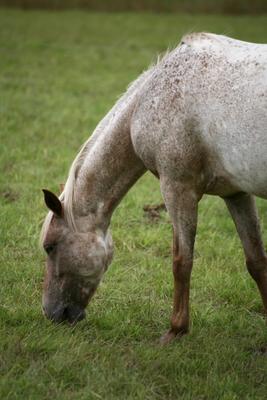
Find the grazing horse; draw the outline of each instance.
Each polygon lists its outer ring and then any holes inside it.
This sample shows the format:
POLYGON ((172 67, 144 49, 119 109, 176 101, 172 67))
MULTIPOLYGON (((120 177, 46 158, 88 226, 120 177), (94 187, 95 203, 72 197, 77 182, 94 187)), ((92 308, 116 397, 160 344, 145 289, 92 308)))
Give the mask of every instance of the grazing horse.
POLYGON ((267 198, 267 45, 249 43, 210 33, 195 33, 184 36, 179 46, 167 54, 133 83, 99 124, 91 137, 84 145, 72 164, 64 190, 59 198, 48 190, 44 190, 45 202, 50 210, 43 225, 41 240, 47 255, 47 262, 43 298, 43 309, 46 316, 54 322, 68 321, 72 323, 85 317, 85 309, 112 259, 113 247, 109 227, 113 211, 132 185, 148 170, 159 178, 162 195, 173 225, 173 255, 174 301, 170 330, 161 338, 164 344, 189 331, 189 292, 197 221, 198 203, 203 194, 217 195, 224 199, 232 217, 243 246, 248 270, 258 286, 266 311, 267 307, 267 258, 263 247, 253 195, 267 198))

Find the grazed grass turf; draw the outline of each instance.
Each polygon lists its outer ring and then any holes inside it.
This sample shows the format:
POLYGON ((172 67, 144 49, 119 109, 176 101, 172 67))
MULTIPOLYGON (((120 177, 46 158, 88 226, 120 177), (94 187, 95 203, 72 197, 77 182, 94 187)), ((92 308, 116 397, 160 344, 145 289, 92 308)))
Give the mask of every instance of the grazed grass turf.
MULTIPOLYGON (((116 251, 115 259, 88 310, 88 318, 74 328, 52 325, 41 315, 40 302, 44 255, 38 250, 38 236, 45 210, 40 189, 46 187, 56 191, 59 183, 64 182, 68 168, 79 147, 126 86, 154 59, 156 54, 177 43, 184 32, 195 30, 205 30, 228 34, 245 40, 267 42, 266 17, 236 17, 122 14, 105 15, 76 12, 53 13, 0 11, 0 214, 1 277, 0 296, 0 399, 11 399, 265 399, 267 391, 267 331, 260 300, 254 284, 245 271, 243 254, 232 223, 222 201, 215 198, 205 198, 200 205, 199 221, 191 295, 191 333, 180 341, 161 349, 156 341, 168 326, 172 300, 171 251, 171 229, 164 211, 160 223, 151 223, 143 214, 143 204, 161 202, 157 181, 150 175, 144 176, 129 193, 115 212, 112 225, 116 251)), ((265 241, 267 237, 266 202, 258 200, 265 241)))

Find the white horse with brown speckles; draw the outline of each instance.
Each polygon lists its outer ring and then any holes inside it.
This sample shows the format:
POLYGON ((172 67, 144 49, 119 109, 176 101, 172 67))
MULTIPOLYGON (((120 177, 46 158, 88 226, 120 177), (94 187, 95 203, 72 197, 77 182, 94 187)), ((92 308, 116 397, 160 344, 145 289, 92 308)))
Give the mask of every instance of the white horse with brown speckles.
POLYGON ((73 163, 64 191, 59 199, 49 191, 45 191, 45 201, 50 210, 43 227, 42 242, 48 256, 43 301, 43 308, 46 316, 56 322, 67 320, 74 322, 84 317, 84 310, 112 259, 112 242, 108 229, 113 211, 128 190, 145 171, 149 170, 159 178, 162 194, 173 225, 173 250, 174 304, 170 330, 161 338, 164 343, 188 331, 189 323, 189 291, 197 217, 198 202, 205 193, 221 196, 228 206, 243 245, 248 269, 258 286, 266 309, 267 305, 267 258, 263 247, 253 195, 267 198, 267 45, 248 43, 213 34, 200 33, 185 36, 179 46, 138 78, 97 127, 93 135, 85 144, 73 163))

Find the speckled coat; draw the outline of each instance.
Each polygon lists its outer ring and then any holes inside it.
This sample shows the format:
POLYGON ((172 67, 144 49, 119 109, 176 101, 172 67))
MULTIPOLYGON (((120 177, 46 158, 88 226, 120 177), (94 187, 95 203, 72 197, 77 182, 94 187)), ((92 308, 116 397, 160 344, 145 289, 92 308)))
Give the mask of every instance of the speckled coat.
POLYGON ((175 337, 187 332, 189 325, 189 289, 196 229, 198 203, 204 193, 221 196, 225 201, 234 220, 244 248, 248 269, 258 286, 266 309, 267 305, 267 262, 261 239, 257 215, 252 194, 267 198, 267 45, 246 43, 223 36, 205 33, 196 33, 185 36, 178 47, 164 57, 135 81, 98 126, 74 161, 63 193, 60 199, 46 190, 46 204, 52 210, 45 222, 43 236, 44 247, 49 248, 53 236, 53 251, 49 251, 46 283, 43 304, 46 315, 53 320, 72 319, 68 316, 80 318, 87 301, 79 302, 77 292, 92 293, 90 280, 83 280, 84 270, 92 268, 95 251, 95 240, 93 248, 89 239, 84 244, 87 250, 81 252, 82 257, 77 256, 79 235, 95 234, 105 248, 102 265, 99 269, 98 283, 111 258, 111 240, 108 229, 113 211, 128 190, 145 171, 149 170, 159 178, 162 194, 173 224, 173 251, 174 303, 170 329, 162 338, 162 343, 167 343, 175 337), (71 285, 67 270, 80 277, 79 285, 71 285), (68 242, 69 257, 61 256, 67 238, 72 238, 71 247, 68 242), (59 291, 60 279, 68 280, 68 289, 59 291), (73 264, 73 253, 78 261, 73 264))

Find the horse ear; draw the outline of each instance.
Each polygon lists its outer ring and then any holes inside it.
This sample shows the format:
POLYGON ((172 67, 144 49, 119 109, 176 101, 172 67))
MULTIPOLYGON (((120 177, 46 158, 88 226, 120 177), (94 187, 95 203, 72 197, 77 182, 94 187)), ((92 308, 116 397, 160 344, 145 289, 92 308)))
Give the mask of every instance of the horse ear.
POLYGON ((47 207, 55 214, 59 217, 62 217, 63 215, 63 209, 61 201, 59 200, 57 196, 50 191, 45 189, 42 189, 42 190, 44 194, 44 200, 46 204, 47 207))

